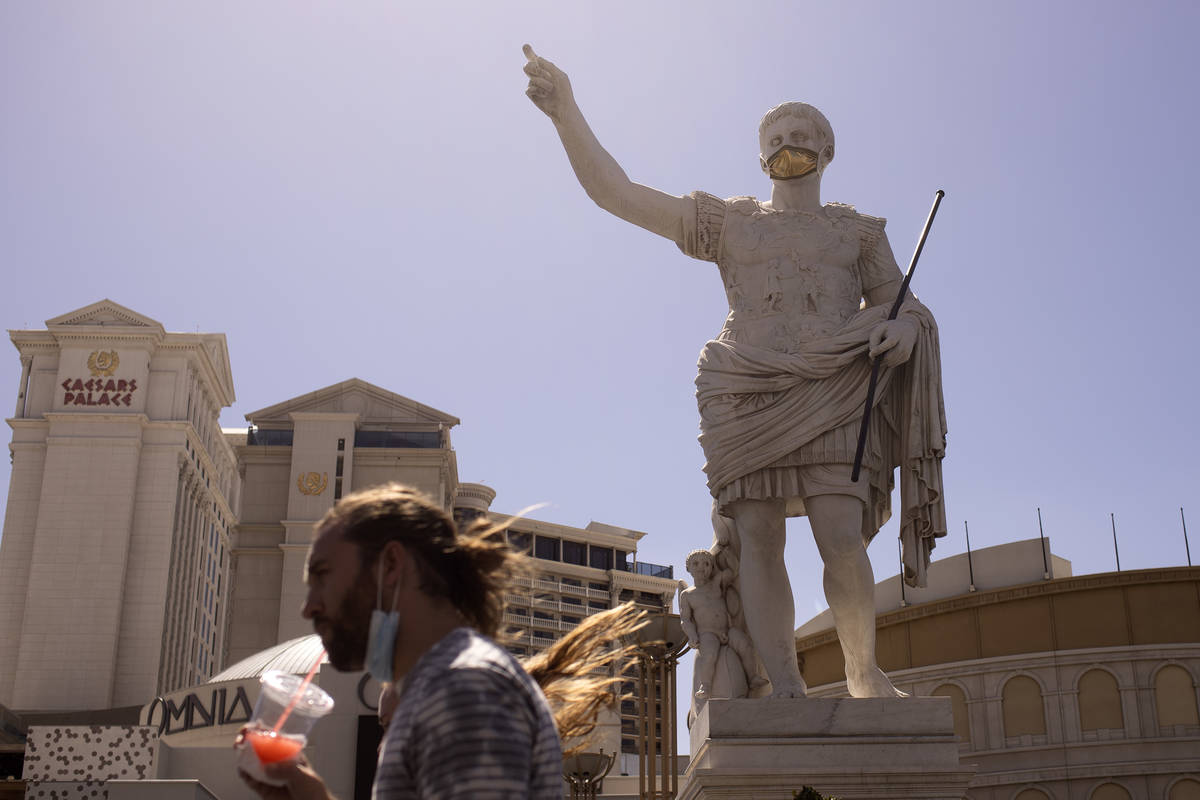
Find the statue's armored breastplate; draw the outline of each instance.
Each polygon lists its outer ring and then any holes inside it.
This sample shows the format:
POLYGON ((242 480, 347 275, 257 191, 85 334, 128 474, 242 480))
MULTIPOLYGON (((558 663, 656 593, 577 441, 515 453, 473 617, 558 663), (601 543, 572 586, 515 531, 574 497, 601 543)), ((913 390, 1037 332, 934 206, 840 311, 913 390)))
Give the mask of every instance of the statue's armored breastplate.
POLYGON ((857 264, 861 242, 852 217, 854 211, 826 210, 823 214, 765 209, 749 198, 730 204, 723 238, 720 265, 730 309, 722 337, 782 352, 794 351, 799 344, 834 333, 859 309, 862 298, 862 285, 857 264))

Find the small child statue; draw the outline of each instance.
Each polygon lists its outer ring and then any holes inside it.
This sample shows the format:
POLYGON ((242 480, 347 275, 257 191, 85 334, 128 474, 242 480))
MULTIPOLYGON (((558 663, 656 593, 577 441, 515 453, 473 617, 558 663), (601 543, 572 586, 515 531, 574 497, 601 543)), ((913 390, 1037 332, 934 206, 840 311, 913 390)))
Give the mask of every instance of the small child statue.
POLYGON ((738 657, 751 691, 766 684, 766 680, 757 674, 757 660, 752 644, 744 632, 732 624, 726 594, 735 579, 738 562, 735 554, 726 542, 718 541, 710 550, 693 550, 687 557, 684 568, 693 576, 694 586, 686 589, 686 583, 680 582, 679 606, 682 626, 691 647, 698 650, 694 677, 695 697, 702 701, 709 699, 722 646, 731 647, 738 657), (718 567, 718 555, 728 565, 724 568, 718 567))

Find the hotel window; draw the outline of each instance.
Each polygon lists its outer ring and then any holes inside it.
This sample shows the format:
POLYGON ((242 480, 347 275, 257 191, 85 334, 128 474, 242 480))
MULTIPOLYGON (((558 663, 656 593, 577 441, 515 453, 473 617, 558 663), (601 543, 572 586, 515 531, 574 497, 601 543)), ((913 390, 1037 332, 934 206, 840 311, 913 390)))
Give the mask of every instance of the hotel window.
POLYGON ((536 558, 553 561, 560 561, 559 549, 560 545, 560 540, 550 537, 546 537, 538 535, 536 537, 534 554, 536 558))
POLYGON ((583 566, 586 565, 587 557, 587 546, 581 543, 568 540, 562 540, 562 561, 566 563, 583 566))
POLYGON ((613 566, 613 550, 610 548, 604 548, 593 546, 589 547, 589 565, 593 568, 603 570, 610 570, 613 566))
MULTIPOLYGON (((335 473, 334 499, 335 501, 341 498, 343 493, 343 485, 344 455, 338 455, 336 460, 335 473)), ((339 439, 338 451, 344 450, 344 439, 339 439)))
POLYGON ((438 431, 426 432, 380 431, 370 431, 360 430, 355 433, 354 447, 385 448, 418 448, 435 449, 441 447, 440 435, 438 431))
POLYGON ((508 533, 508 539, 510 546, 513 550, 518 552, 529 553, 531 548, 532 534, 510 530, 508 533))

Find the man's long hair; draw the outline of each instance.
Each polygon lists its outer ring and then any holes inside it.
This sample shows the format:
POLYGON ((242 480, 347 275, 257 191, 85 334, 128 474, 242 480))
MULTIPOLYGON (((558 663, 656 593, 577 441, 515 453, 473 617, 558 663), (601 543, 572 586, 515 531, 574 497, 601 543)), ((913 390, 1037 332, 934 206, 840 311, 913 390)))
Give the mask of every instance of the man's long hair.
POLYGON ((541 687, 554 712, 555 722, 564 745, 564 757, 586 750, 588 737, 595 731, 601 709, 615 706, 619 696, 619 686, 636 653, 637 645, 632 635, 646 623, 647 614, 630 602, 590 617, 544 651, 524 659, 522 665, 541 687))
MULTIPOLYGON (((359 547, 362 566, 370 566, 389 542, 398 541, 414 559, 424 593, 447 599, 464 618, 465 623, 487 636, 503 641, 504 596, 517 576, 530 574, 527 557, 511 549, 503 537, 509 522, 497 524, 484 516, 474 520, 463 533, 458 531, 452 517, 425 494, 403 484, 391 483, 353 493, 341 499, 317 525, 320 533, 335 532, 359 547)), ((603 708, 617 704, 619 686, 637 648, 631 635, 644 624, 647 614, 628 603, 592 616, 546 650, 525 659, 521 664, 539 685, 550 703, 561 739, 579 743, 566 750, 566 756, 583 750, 603 708)))

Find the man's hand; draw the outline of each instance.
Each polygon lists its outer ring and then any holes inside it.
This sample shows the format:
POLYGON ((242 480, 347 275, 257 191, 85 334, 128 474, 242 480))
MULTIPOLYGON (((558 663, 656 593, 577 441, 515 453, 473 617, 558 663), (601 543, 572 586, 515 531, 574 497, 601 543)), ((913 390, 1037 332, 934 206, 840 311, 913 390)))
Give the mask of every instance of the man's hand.
POLYGON ((883 366, 892 367, 905 363, 910 357, 917 338, 917 330, 912 321, 900 319, 881 322, 870 332, 868 356, 873 359, 881 355, 883 366))
POLYGON ((263 772, 273 780, 286 782, 281 786, 270 785, 257 780, 244 771, 239 769, 238 773, 243 782, 264 800, 336 800, 329 792, 320 776, 314 771, 302 754, 298 759, 272 764, 263 764, 263 772))
POLYGON ((566 112, 575 107, 575 103, 570 82, 565 73, 549 61, 536 55, 529 44, 525 44, 522 50, 528 60, 523 69, 529 78, 526 94, 536 106, 556 122, 560 122, 564 117, 566 112))
MULTIPOLYGON (((273 781, 284 783, 280 786, 263 783, 239 768, 238 774, 242 781, 263 800, 337 800, 328 790, 320 776, 312 768, 302 753, 295 759, 262 765, 263 772, 273 781)), ((234 743, 235 748, 242 748, 250 746, 245 743, 245 726, 239 731, 234 743)))

